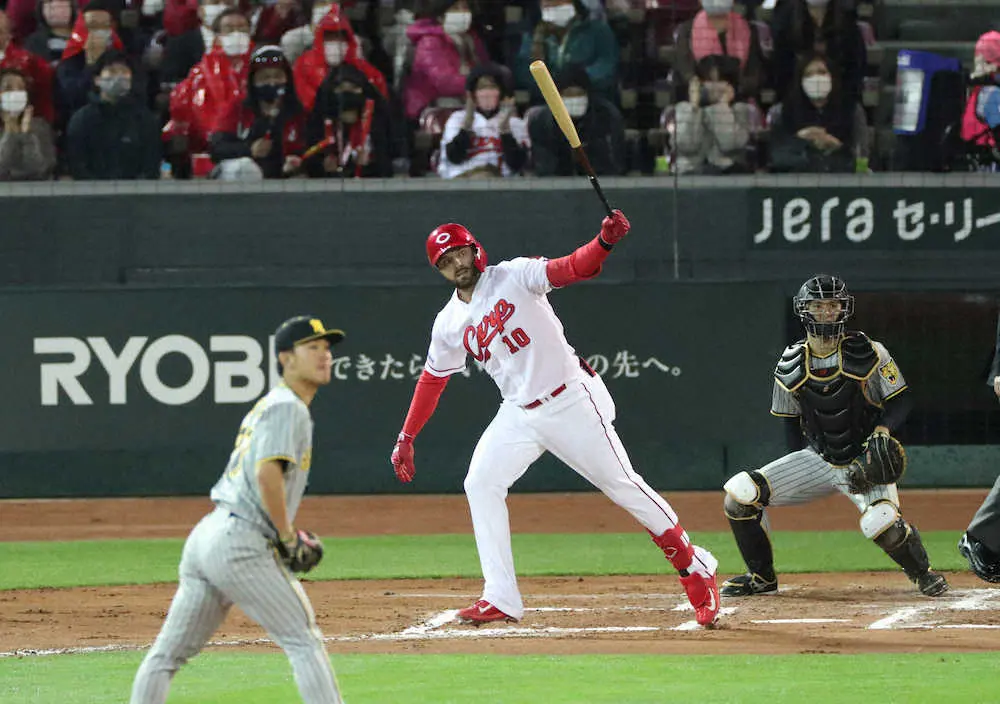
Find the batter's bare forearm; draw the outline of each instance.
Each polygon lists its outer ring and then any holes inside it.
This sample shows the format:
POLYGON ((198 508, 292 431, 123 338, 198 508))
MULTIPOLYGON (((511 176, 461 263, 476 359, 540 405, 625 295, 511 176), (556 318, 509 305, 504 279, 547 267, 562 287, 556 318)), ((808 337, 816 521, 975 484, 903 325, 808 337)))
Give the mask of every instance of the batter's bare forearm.
POLYGON ((257 472, 257 480, 263 504, 273 524, 279 533, 279 538, 284 539, 290 537, 293 531, 289 521, 285 501, 284 468, 280 462, 271 460, 260 463, 257 472))

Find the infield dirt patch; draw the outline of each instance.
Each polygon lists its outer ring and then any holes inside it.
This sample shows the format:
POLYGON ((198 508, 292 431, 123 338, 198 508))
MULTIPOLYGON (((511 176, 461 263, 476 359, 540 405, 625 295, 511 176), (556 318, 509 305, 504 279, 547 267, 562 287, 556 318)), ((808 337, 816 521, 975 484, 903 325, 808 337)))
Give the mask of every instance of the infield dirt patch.
MULTIPOLYGON (((680 587, 666 566, 663 576, 521 579, 528 611, 523 622, 476 629, 451 621, 452 613, 478 597, 481 581, 467 579, 305 582, 331 653, 366 652, 613 653, 739 653, 975 651, 1000 650, 1000 593, 966 573, 948 574, 953 591, 939 600, 920 596, 901 573, 785 575, 778 595, 723 601, 725 611, 718 628, 708 631, 695 627, 680 587)), ((174 584, 130 587, 23 590, 0 592, 0 652, 54 649, 143 647, 155 637, 174 591, 174 584)), ((206 499, 12 501, 0 503, 6 540, 182 537, 211 506, 206 499)), ((458 533, 470 531, 467 507, 462 496, 309 497, 296 522, 323 535, 352 535, 458 533)), ((514 495, 509 499, 514 532, 627 532, 637 528, 630 517, 599 494, 514 495)), ((903 492, 903 513, 923 530, 960 530, 986 495, 984 491, 903 492)), ((821 530, 857 528, 855 507, 839 496, 805 506, 776 509, 771 516, 774 529, 821 530)), ((727 529, 718 494, 676 494, 668 496, 689 532, 727 529)), ((272 648, 259 628, 235 609, 212 641, 248 648, 272 648)))

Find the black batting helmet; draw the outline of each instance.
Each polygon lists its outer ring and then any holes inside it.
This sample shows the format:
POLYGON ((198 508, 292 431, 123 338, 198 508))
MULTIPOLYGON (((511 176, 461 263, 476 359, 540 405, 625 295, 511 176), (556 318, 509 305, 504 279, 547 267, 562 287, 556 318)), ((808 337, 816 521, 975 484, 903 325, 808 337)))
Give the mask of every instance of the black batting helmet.
POLYGON ((846 322, 854 310, 854 298, 849 293, 845 282, 838 277, 827 274, 818 274, 805 281, 793 299, 793 310, 809 333, 818 337, 833 338, 841 336, 844 332, 846 322), (835 300, 840 302, 840 310, 835 321, 829 322, 818 322, 808 308, 810 301, 835 300))

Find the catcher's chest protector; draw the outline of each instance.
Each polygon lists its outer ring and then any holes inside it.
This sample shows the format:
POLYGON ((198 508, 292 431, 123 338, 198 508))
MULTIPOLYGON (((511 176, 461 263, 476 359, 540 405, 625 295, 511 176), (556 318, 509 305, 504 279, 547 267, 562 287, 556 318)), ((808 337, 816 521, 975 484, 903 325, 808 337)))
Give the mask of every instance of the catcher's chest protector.
POLYGON ((863 383, 875 370, 879 360, 877 352, 869 339, 861 333, 851 332, 843 339, 837 352, 837 365, 824 369, 811 368, 809 351, 806 342, 796 343, 785 350, 774 374, 780 384, 795 396, 800 408, 800 419, 805 434, 810 444, 825 460, 835 465, 846 465, 861 453, 865 442, 878 423, 882 411, 864 396, 863 383))

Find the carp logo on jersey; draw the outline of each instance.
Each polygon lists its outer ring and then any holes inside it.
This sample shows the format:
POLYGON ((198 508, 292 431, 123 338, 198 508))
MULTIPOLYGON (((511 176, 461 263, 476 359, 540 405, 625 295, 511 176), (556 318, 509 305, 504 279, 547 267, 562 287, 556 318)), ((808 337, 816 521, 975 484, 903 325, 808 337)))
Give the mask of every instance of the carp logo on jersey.
POLYGON ((479 362, 486 362, 491 356, 488 347, 497 334, 503 334, 507 322, 514 314, 516 307, 501 297, 494 306, 492 311, 483 317, 482 321, 477 326, 469 325, 464 332, 464 345, 469 354, 479 362))

